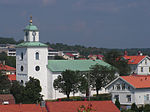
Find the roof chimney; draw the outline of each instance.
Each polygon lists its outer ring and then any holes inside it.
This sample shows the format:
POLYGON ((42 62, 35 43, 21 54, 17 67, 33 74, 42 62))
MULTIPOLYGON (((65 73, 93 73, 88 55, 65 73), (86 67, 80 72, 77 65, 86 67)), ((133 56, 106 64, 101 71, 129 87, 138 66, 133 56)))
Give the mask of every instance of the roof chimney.
POLYGON ((124 56, 127 56, 128 54, 126 50, 124 53, 124 56))
POLYGON ((143 54, 142 55, 141 51, 138 51, 138 56, 142 56, 143 54))

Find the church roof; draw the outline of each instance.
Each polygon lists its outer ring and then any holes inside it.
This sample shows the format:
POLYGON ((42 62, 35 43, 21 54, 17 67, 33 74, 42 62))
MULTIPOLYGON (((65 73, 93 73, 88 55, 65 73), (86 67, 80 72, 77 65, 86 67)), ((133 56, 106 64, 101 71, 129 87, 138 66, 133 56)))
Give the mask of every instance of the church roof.
POLYGON ((17 45, 16 47, 47 47, 47 45, 40 42, 34 42, 36 41, 32 42, 24 42, 17 45))
POLYGON ((48 63, 48 69, 53 72, 62 72, 66 70, 66 69, 71 70, 77 71, 75 70, 82 71, 89 71, 91 66, 97 64, 99 64, 103 66, 111 67, 112 66, 107 63, 101 60, 49 60, 48 63))
POLYGON ((28 24, 24 30, 37 31, 38 31, 38 28, 34 25, 30 23, 29 26, 28 24))

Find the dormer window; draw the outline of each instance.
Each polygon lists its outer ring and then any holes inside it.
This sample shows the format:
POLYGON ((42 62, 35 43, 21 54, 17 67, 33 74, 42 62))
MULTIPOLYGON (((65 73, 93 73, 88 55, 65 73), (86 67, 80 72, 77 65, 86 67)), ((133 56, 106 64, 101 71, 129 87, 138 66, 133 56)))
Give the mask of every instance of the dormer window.
POLYGON ((145 63, 147 66, 147 59, 145 59, 145 63))
POLYGON ((36 60, 39 60, 39 53, 37 52, 36 51, 35 56, 36 60))
POLYGON ((120 90, 120 84, 117 84, 116 88, 117 86, 117 90, 120 90))
POLYGON ((122 86, 122 90, 125 90, 125 84, 123 82, 122 86))

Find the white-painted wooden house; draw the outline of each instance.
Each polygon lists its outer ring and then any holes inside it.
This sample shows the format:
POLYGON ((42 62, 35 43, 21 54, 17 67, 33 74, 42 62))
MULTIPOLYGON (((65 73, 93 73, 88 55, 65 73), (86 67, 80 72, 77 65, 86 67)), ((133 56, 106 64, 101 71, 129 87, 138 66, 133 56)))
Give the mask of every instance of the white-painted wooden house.
POLYGON ((148 75, 132 75, 128 76, 120 76, 113 81, 105 87, 106 91, 112 94, 112 101, 115 102, 117 98, 119 99, 120 103, 120 104, 125 105, 131 105, 132 103, 136 103, 138 105, 150 104, 150 76, 148 75))

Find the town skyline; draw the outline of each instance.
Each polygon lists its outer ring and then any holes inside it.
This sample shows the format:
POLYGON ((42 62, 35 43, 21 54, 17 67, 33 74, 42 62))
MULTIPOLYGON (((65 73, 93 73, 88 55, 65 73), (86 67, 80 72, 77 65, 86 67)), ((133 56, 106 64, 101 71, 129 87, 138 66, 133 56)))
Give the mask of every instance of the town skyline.
POLYGON ((39 28, 40 32, 40 41, 44 42, 57 43, 62 43, 70 45, 83 45, 89 47, 89 46, 93 47, 114 48, 149 48, 150 34, 150 12, 149 14, 150 9, 149 5, 150 1, 146 0, 141 1, 137 0, 129 1, 131 0, 118 0, 114 1, 108 0, 107 1, 103 0, 92 0, 92 2, 89 0, 75 0, 77 1, 69 0, 62 1, 58 0, 25 0, 27 1, 19 0, 13 0, 13 2, 10 0, 0 0, 0 9, 1 17, 0 26, 3 26, 0 31, 0 37, 14 37, 17 41, 23 38, 24 34, 22 30, 29 24, 30 15, 34 16, 33 17, 33 24, 39 28))

